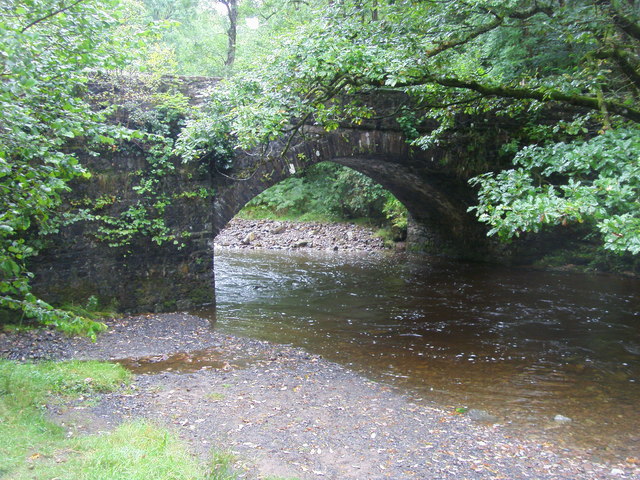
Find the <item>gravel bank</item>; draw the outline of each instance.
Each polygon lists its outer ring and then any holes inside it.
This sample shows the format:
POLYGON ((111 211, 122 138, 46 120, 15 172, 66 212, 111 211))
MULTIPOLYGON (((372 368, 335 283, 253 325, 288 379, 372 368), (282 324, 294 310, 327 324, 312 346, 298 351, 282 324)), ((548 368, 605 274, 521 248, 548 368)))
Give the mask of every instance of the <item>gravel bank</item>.
POLYGON ((313 479, 347 479, 360 480, 393 479, 437 480, 524 479, 548 480, 640 479, 640 470, 634 460, 618 465, 594 463, 581 453, 535 442, 500 426, 475 423, 468 416, 451 414, 427 402, 415 402, 385 385, 373 382, 340 366, 291 347, 224 335, 211 331, 205 319, 179 313, 109 320, 110 329, 94 344, 84 339, 69 339, 50 331, 0 335, 0 356, 17 359, 45 358, 122 359, 137 372, 132 391, 108 395, 51 409, 51 415, 75 434, 105 430, 128 418, 146 417, 172 427, 205 459, 211 445, 235 451, 242 478, 257 479, 273 476, 313 479))
POLYGON ((286 250, 305 249, 343 251, 371 251, 380 250, 385 248, 383 240, 375 235, 372 229, 354 224, 344 223, 287 222, 282 221, 233 219, 215 239, 215 246, 230 247, 248 249, 262 248, 286 250))

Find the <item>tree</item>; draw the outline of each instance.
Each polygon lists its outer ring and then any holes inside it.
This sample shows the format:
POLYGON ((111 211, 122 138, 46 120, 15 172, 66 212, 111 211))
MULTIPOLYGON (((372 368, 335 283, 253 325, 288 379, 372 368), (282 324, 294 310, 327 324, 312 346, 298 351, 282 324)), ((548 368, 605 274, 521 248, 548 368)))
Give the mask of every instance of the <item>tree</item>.
POLYGON ((236 57, 237 39, 238 8, 238 0, 217 0, 226 7, 229 24, 227 32, 227 40, 228 42, 226 59, 224 63, 225 67, 230 68, 233 66, 236 57))
POLYGON ((195 10, 199 0, 144 0, 144 5, 154 21, 158 21, 167 20, 183 22, 191 20, 195 14, 195 10))
MULTIPOLYGON (((467 3, 454 0, 427 1, 399 0, 392 1, 344 0, 319 8, 310 20, 283 39, 273 53, 243 74, 235 84, 227 84, 219 98, 228 103, 227 111, 240 145, 249 146, 269 141, 284 134, 295 135, 311 120, 330 131, 343 120, 354 121, 373 113, 356 101, 347 104, 337 99, 364 92, 403 91, 415 99, 413 144, 427 149, 452 126, 457 115, 491 112, 495 115, 529 117, 528 137, 510 139, 504 149, 523 150, 516 158, 521 176, 528 175, 532 188, 525 193, 541 201, 569 190, 544 185, 589 185, 599 189, 601 175, 611 179, 617 173, 595 157, 603 144, 615 150, 615 157, 625 174, 634 176, 640 145, 630 140, 640 122, 640 3, 636 0, 475 0, 467 3), (559 167, 566 159, 559 152, 594 151, 585 164, 574 169, 559 167), (566 119, 551 125, 535 118, 552 108, 564 110, 566 119), (420 132, 421 123, 428 119, 438 121, 438 129, 420 132)), ((524 230, 535 230, 557 216, 560 224, 578 221, 589 223, 602 234, 603 247, 616 251, 638 253, 632 238, 640 238, 637 222, 640 217, 640 205, 633 201, 627 209, 583 208, 581 215, 529 215, 541 221, 521 223, 507 230, 494 209, 502 204, 502 212, 532 208, 528 202, 507 202, 508 196, 525 195, 524 191, 511 190, 513 176, 500 174, 480 176, 474 182, 480 186, 479 218, 495 227, 490 231, 506 238, 524 230), (502 197, 486 195, 492 191, 503 191, 502 197)), ((571 201, 604 201, 601 195, 573 197, 571 201)), ((623 185, 637 197, 640 192, 634 179, 623 185)))
POLYGON ((307 20, 311 8, 305 0, 144 0, 141 4, 136 0, 121 0, 141 8, 147 20, 158 22, 167 21, 169 24, 162 34, 156 45, 147 45, 148 49, 154 51, 167 51, 172 50, 178 64, 176 73, 187 75, 203 75, 230 76, 239 62, 241 66, 252 63, 265 52, 271 52, 279 34, 307 20))
POLYGON ((73 331, 84 329, 94 333, 100 326, 55 309, 31 293, 30 282, 32 276, 27 267, 27 260, 37 253, 43 235, 55 231, 62 220, 56 217, 56 209, 61 201, 61 193, 69 189, 69 180, 88 174, 66 146, 76 138, 92 142, 109 141, 110 129, 103 124, 103 114, 94 113, 82 97, 91 74, 123 65, 126 59, 124 52, 131 51, 131 44, 126 48, 111 34, 118 23, 117 2, 110 0, 68 0, 53 2, 46 0, 5 0, 0 5, 0 108, 4 119, 0 125, 0 263, 0 307, 73 331))

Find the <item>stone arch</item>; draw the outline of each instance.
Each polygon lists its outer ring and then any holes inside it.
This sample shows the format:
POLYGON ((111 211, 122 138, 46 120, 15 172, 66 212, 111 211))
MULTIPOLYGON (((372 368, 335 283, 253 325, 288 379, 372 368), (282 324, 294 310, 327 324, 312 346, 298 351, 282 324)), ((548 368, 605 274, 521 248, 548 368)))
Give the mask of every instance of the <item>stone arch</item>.
POLYGON ((410 215, 408 242, 420 249, 463 257, 478 257, 483 254, 478 246, 485 243, 483 234, 479 230, 477 222, 466 211, 472 200, 472 192, 466 184, 443 168, 441 160, 446 152, 438 150, 423 151, 411 148, 401 133, 394 131, 346 129, 328 134, 307 132, 300 142, 287 148, 282 143, 270 145, 271 150, 265 153, 242 152, 237 155, 233 169, 226 175, 217 177, 217 193, 214 205, 214 223, 213 230, 214 236, 253 198, 267 189, 307 167, 325 161, 331 161, 351 168, 371 178, 393 194, 407 207, 410 215), (468 249, 472 241, 474 245, 473 250, 468 249))

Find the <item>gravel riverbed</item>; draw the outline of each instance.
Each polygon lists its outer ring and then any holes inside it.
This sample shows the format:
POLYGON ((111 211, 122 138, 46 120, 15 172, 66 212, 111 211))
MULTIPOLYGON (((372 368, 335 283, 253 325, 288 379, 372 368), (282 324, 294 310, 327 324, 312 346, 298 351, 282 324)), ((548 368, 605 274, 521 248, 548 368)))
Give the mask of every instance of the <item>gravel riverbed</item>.
POLYGON ((171 313, 108 320, 109 330, 94 343, 82 338, 68 338, 49 330, 0 334, 0 356, 23 361, 33 359, 87 359, 120 360, 136 373, 132 387, 123 393, 113 393, 50 408, 51 417, 75 435, 108 430, 124 420, 145 417, 173 428, 205 461, 212 446, 235 453, 240 478, 261 479, 275 476, 301 479, 350 479, 359 480, 392 479, 440 480, 521 479, 549 480, 640 479, 640 469, 635 459, 617 464, 593 462, 586 453, 528 439, 525 431, 517 433, 501 425, 477 423, 467 416, 444 410, 426 400, 412 399, 384 384, 373 382, 347 369, 293 347, 221 334, 211 329, 207 320, 184 313, 171 313))
POLYGON ((384 241, 376 235, 372 228, 349 223, 292 222, 286 221, 258 220, 246 220, 235 218, 215 238, 215 246, 249 249, 264 248, 279 250, 309 249, 316 250, 345 251, 373 251, 385 249, 384 241))

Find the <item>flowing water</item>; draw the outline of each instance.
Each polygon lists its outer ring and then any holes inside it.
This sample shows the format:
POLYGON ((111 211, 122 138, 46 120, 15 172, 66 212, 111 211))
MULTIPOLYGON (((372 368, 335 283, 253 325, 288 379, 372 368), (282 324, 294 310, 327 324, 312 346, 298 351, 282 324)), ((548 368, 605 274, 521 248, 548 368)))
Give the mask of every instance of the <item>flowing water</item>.
POLYGON ((217 310, 197 313, 215 318, 216 328, 223 332, 295 345, 402 389, 415 398, 436 402, 452 411, 464 407, 480 411, 543 441, 563 442, 570 446, 585 446, 602 458, 640 457, 640 280, 605 276, 546 272, 463 263, 438 258, 375 254, 295 253, 218 249, 215 263, 217 310), (572 420, 554 421, 557 414, 572 420))

